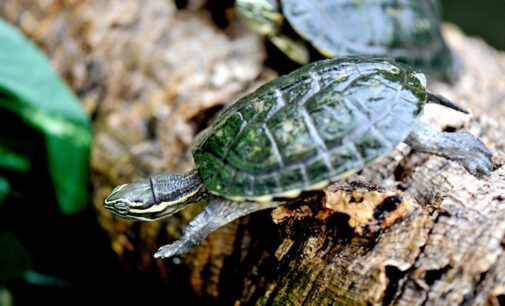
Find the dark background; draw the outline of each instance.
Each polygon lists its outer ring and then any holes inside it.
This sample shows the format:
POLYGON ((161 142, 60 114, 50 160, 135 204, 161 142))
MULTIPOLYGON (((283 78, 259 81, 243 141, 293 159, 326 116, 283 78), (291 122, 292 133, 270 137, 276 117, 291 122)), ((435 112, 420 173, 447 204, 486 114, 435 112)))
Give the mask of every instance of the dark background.
POLYGON ((466 34, 480 36, 486 40, 491 45, 498 49, 505 50, 505 0, 442 0, 443 12, 442 11, 444 20, 452 22, 458 25, 466 34))

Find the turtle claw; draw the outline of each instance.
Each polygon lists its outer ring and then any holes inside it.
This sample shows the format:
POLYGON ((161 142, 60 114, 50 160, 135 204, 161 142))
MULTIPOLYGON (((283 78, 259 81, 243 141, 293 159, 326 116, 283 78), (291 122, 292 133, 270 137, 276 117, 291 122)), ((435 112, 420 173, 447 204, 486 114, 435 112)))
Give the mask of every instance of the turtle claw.
POLYGON ((465 132, 439 132, 421 122, 417 122, 405 142, 416 150, 441 156, 450 160, 462 166, 471 174, 475 176, 485 176, 489 175, 491 171, 500 167, 505 164, 505 156, 503 153, 489 149, 481 140, 469 133, 465 132))
POLYGON ((485 176, 489 175, 493 168, 489 161, 485 159, 477 161, 473 161, 463 165, 467 171, 471 174, 475 176, 481 176, 481 175, 485 176))
POLYGON ((505 154, 499 151, 489 150, 493 153, 492 154, 489 158, 481 159, 480 167, 478 166, 477 170, 482 174, 487 176, 492 171, 499 168, 505 164, 505 154), (485 163, 485 166, 481 165, 485 163))
POLYGON ((450 138, 455 141, 456 145, 454 145, 453 149, 458 157, 448 157, 451 159, 461 165, 470 173, 475 176, 485 176, 489 175, 491 171, 502 166, 505 162, 505 156, 503 153, 489 149, 476 137, 468 133, 463 132, 461 133, 456 133, 450 134, 450 138))
POLYGON ((180 239, 182 240, 178 240, 171 244, 165 245, 159 248, 157 252, 154 254, 154 258, 166 258, 187 253, 188 253, 195 244, 191 243, 191 241, 184 240, 180 239))
POLYGON ((467 170, 471 174, 475 176, 481 176, 481 175, 485 176, 489 175, 494 168, 494 166, 489 157, 488 154, 484 155, 485 154, 476 154, 470 158, 459 160, 454 160, 457 162, 467 170))
POLYGON ((494 169, 500 168, 501 166, 505 165, 505 154, 499 151, 495 151, 492 153, 494 153, 490 160, 492 162, 494 169))

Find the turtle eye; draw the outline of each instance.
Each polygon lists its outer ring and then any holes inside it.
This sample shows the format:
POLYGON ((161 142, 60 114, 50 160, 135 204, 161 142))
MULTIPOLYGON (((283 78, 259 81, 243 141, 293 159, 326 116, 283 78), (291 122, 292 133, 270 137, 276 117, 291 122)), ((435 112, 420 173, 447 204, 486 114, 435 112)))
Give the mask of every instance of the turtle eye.
POLYGON ((129 213, 129 209, 128 205, 127 205, 123 202, 118 202, 114 204, 114 206, 117 212, 122 215, 127 215, 129 213))

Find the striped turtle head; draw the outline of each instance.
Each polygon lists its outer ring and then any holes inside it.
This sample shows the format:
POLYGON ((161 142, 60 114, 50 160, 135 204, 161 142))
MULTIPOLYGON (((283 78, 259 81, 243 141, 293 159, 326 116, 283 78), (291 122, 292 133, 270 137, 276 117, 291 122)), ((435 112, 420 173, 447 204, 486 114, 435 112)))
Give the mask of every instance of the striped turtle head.
POLYGON ((132 220, 143 221, 152 220, 149 216, 149 219, 143 212, 156 205, 156 202, 153 193, 150 179, 143 179, 133 183, 117 186, 104 201, 104 207, 108 209, 115 214, 121 217, 132 220))
POLYGON ((139 221, 151 221, 170 216, 189 205, 194 204, 206 198, 207 193, 200 180, 197 172, 194 170, 187 173, 177 174, 170 174, 154 176, 128 184, 117 186, 104 201, 104 207, 122 218, 139 221))

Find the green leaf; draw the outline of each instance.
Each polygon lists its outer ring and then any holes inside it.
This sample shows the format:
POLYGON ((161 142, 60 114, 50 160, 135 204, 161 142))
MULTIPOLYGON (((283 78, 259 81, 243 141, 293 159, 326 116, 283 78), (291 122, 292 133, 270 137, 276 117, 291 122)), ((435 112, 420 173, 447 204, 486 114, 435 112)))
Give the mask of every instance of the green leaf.
POLYGON ((61 279, 40 273, 31 269, 32 265, 32 261, 28 253, 17 238, 13 232, 0 232, 0 243, 1 247, 0 254, 0 284, 10 280, 16 280, 23 279, 30 284, 55 287, 69 287, 71 284, 61 279))
POLYGON ((8 181, 5 177, 1 176, 0 177, 0 205, 3 203, 5 198, 9 193, 11 189, 10 190, 10 185, 8 181))
POLYGON ((30 160, 26 157, 16 152, 12 152, 7 148, 3 146, 0 146, 0 168, 15 170, 21 172, 27 172, 30 168, 30 160))
POLYGON ((15 235, 11 232, 0 232, 0 283, 14 279, 24 279, 26 270, 30 269, 32 265, 31 259, 27 252, 15 235))
POLYGON ((26 270, 24 274, 24 277, 25 281, 33 285, 37 285, 55 287, 71 287, 70 283, 64 280, 48 275, 43 274, 32 270, 26 270))
POLYGON ((16 29, 0 19, 0 106, 13 112, 20 116, 26 123, 39 130, 45 135, 49 171, 55 187, 55 193, 61 209, 64 213, 73 214, 83 209, 88 202, 87 183, 89 176, 89 158, 92 136, 90 120, 80 105, 79 101, 59 78, 44 55, 16 29))
POLYGON ((0 287, 0 305, 3 306, 10 306, 14 305, 13 301, 13 297, 11 292, 5 287, 0 287))

